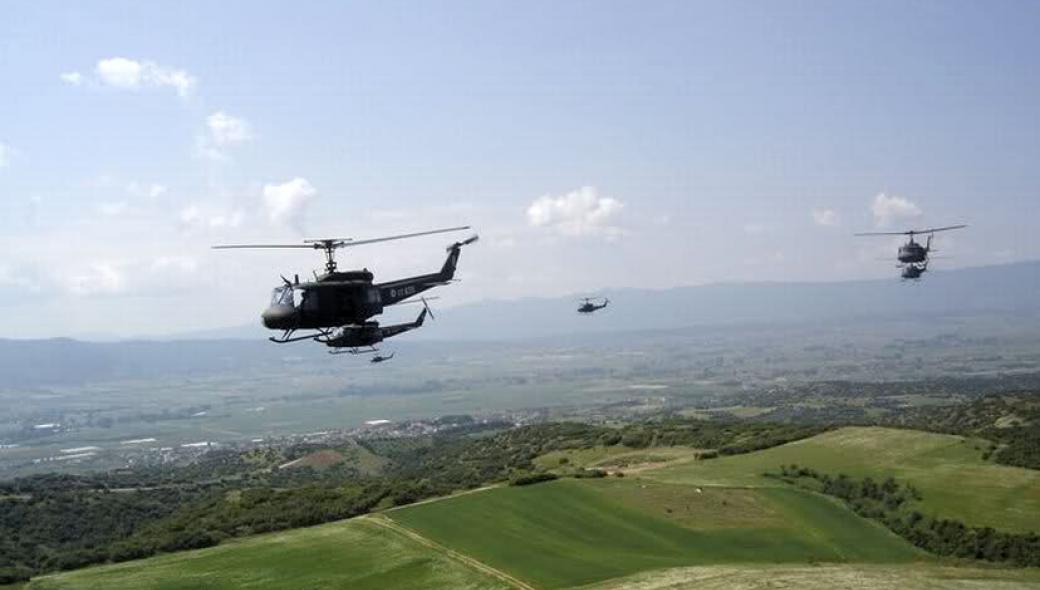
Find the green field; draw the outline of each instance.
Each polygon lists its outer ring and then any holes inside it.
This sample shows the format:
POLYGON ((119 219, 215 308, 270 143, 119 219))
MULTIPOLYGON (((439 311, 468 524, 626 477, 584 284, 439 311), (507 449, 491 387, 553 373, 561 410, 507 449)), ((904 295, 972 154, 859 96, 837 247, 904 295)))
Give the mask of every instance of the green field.
POLYGON ((478 590, 510 587, 495 578, 485 575, 401 534, 363 519, 355 519, 334 524, 257 537, 208 549, 172 554, 149 559, 87 569, 35 579, 23 590, 218 590, 244 588, 259 590, 305 589, 309 590, 344 589, 359 590, 453 588, 478 590))
POLYGON ((982 461, 972 442, 952 436, 872 428, 847 428, 752 454, 697 461, 691 449, 593 449, 555 453, 540 460, 548 468, 568 456, 567 466, 607 464, 636 469, 625 478, 565 479, 530 486, 489 488, 386 511, 381 515, 231 542, 218 547, 40 577, 23 590, 73 589, 218 590, 247 587, 252 589, 481 588, 694 589, 823 588, 1002 589, 1040 587, 1040 571, 942 565, 874 522, 856 516, 837 500, 783 485, 759 474, 793 462, 831 473, 896 477, 920 487, 929 510, 975 522, 1007 522, 1011 530, 1026 530, 1039 518, 1037 472, 997 466, 982 461))
POLYGON ((907 430, 853 427, 845 428, 763 451, 706 461, 688 462, 663 467, 643 474, 659 481, 701 485, 744 486, 776 486, 777 482, 761 477, 762 472, 777 471, 780 465, 795 463, 834 475, 841 473, 856 477, 871 476, 877 478, 891 476, 914 485, 923 493, 923 509, 934 515, 957 519, 969 524, 1017 532, 1040 531, 1040 471, 996 465, 983 460, 973 441, 962 437, 907 430))
MULTIPOLYGON (((694 518, 677 514, 680 507, 697 501, 686 486, 647 485, 635 478, 620 480, 564 480, 532 486, 503 488, 400 509, 386 513, 394 520, 440 544, 470 556, 541 588, 563 588, 628 575, 639 571, 688 565, 751 562, 775 563, 821 561, 904 562, 924 557, 905 542, 823 497, 794 490, 779 489, 740 491, 741 500, 700 527, 694 518), (752 518, 745 513, 748 492, 760 507, 752 518), (675 505, 671 515, 659 510, 663 497, 675 505)), ((714 498, 702 511, 719 504, 719 498, 714 498)))
POLYGON ((979 569, 917 563, 910 565, 836 565, 812 566, 720 566, 684 568, 643 573, 628 577, 583 587, 583 590, 760 590, 786 588, 802 590, 825 590, 844 589, 867 590, 1020 590, 1040 588, 1040 572, 1031 570, 979 569))

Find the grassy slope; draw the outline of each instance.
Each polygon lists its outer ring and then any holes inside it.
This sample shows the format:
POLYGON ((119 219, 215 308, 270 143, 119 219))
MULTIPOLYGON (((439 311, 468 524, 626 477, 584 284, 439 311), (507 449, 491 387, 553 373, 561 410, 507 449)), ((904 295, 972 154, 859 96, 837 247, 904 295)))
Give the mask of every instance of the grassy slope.
POLYGON ((971 441, 962 437, 883 428, 844 428, 811 438, 755 453, 665 467, 645 474, 660 481, 707 485, 770 486, 776 483, 761 477, 764 471, 776 471, 780 465, 795 463, 832 474, 845 473, 851 476, 893 477, 913 483, 924 495, 924 510, 937 515, 955 518, 970 524, 1017 532, 1040 531, 1040 471, 1002 466, 983 461, 971 441))
MULTIPOLYGON (((627 487, 642 490, 639 479, 619 480, 565 480, 532 486, 503 488, 433 503, 403 508, 387 513, 391 518, 439 543, 543 588, 559 588, 628 575, 643 570, 689 565, 746 562, 786 562, 827 561, 900 562, 921 557, 909 545, 824 498, 792 490, 762 490, 754 492, 768 517, 752 523, 735 508, 733 522, 728 525, 718 517, 705 528, 692 529, 672 518, 650 512, 670 491, 656 490, 657 498, 642 496, 637 491, 621 498, 618 493, 627 487)), ((682 503, 692 501, 682 486, 670 486, 682 503)))
POLYGON ((797 588, 801 590, 831 590, 837 588, 864 590, 889 590, 895 588, 903 590, 1020 590, 1040 588, 1040 572, 1032 570, 975 569, 924 564, 907 565, 837 565, 815 566, 723 566, 684 568, 643 573, 586 587, 585 590, 748 590, 784 588, 797 588))
POLYGON ((209 549, 174 554, 109 566, 97 567, 40 578, 31 582, 24 590, 120 590, 221 590, 247 587, 256 590, 295 588, 317 590, 350 588, 354 590, 395 588, 416 590, 429 588, 498 589, 506 586, 400 534, 363 520, 352 520, 333 524, 256 537, 209 549))

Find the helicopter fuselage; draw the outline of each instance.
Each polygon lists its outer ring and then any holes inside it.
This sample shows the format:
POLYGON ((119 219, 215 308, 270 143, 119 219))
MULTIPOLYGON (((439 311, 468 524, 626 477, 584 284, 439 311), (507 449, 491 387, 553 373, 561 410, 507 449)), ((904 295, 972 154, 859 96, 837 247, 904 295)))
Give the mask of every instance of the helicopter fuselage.
POLYGON ((319 277, 317 281, 301 285, 283 285, 274 289, 271 305, 262 313, 262 323, 266 328, 283 330, 296 329, 314 329, 362 323, 384 311, 380 288, 372 283, 372 273, 364 271, 330 273, 319 277), (294 295, 295 290, 301 292, 300 302, 296 303, 294 295))
POLYGON ((918 243, 911 240, 910 242, 901 246, 898 251, 897 255, 898 261, 905 264, 922 263, 927 259, 928 253, 928 248, 918 243))

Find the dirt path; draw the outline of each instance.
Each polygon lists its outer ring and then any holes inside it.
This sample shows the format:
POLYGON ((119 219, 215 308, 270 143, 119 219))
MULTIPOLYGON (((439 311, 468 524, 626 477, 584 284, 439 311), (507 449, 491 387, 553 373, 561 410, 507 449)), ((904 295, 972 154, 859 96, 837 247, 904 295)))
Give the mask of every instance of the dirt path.
POLYGON ((493 577, 505 583, 514 588, 518 588, 522 590, 536 590, 536 588, 517 578, 500 570, 494 568, 476 559, 448 548, 396 522, 384 514, 374 514, 358 517, 360 519, 391 530, 423 545, 471 568, 493 577))

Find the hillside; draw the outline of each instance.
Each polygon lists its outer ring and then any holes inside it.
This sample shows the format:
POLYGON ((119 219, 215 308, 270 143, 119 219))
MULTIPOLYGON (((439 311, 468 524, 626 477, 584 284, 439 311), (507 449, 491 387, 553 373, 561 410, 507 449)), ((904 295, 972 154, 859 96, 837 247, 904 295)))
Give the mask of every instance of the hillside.
POLYGON ((989 444, 957 436, 894 429, 853 427, 841 429, 755 453, 665 467, 646 475, 662 482, 709 485, 770 486, 776 483, 760 475, 788 464, 797 464, 835 475, 842 473, 855 477, 869 476, 879 479, 891 476, 914 485, 923 494, 922 508, 932 513, 979 526, 989 526, 1006 531, 1029 532, 1040 530, 1040 471, 997 465, 981 459, 989 444))
POLYGON ((792 490, 741 491, 727 490, 721 494, 734 497, 721 505, 685 486, 657 486, 652 490, 638 480, 607 481, 566 480, 540 485, 504 488, 390 511, 387 516, 428 538, 527 581, 540 588, 567 588, 647 570, 684 565, 751 562, 790 563, 847 561, 897 563, 923 557, 903 541, 824 498, 792 490), (679 507, 692 505, 699 515, 678 522, 679 507), (675 508, 671 514, 653 510, 661 501, 675 508))
POLYGON ((168 590, 253 588, 274 590, 285 588, 348 588, 360 590, 451 588, 470 590, 490 590, 510 587, 493 577, 465 566, 414 540, 364 520, 353 520, 323 526, 255 537, 208 550, 173 554, 146 560, 93 568, 36 579, 25 590, 120 590, 157 589, 168 590))
MULTIPOLYGON (((956 436, 877 428, 844 428, 761 451, 705 460, 700 445, 632 449, 591 445, 608 431, 573 424, 510 431, 477 448, 529 447, 538 457, 534 463, 572 473, 584 463, 627 472, 625 476, 569 479, 524 486, 493 486, 428 500, 337 523, 226 542, 220 546, 35 578, 27 590, 115 588, 220 590, 247 586, 261 590, 288 587, 334 588, 419 587, 554 589, 571 588, 764 588, 782 582, 800 588, 1040 588, 1040 575, 1032 570, 969 567, 972 561, 943 562, 915 547, 874 520, 862 519, 837 499, 761 476, 789 462, 852 475, 893 474, 921 489, 921 509, 1013 530, 1037 530, 1036 472, 986 463, 971 440, 956 436)), ((425 466, 439 473, 467 461, 449 451, 425 466)), ((714 435, 705 431, 697 438, 706 443, 714 435)))

